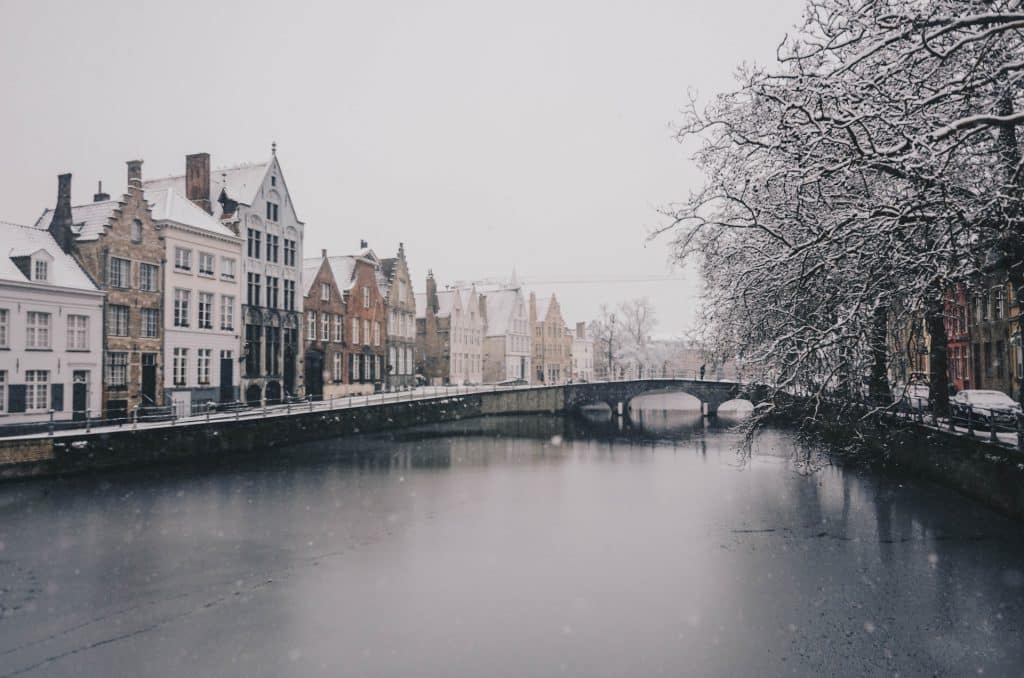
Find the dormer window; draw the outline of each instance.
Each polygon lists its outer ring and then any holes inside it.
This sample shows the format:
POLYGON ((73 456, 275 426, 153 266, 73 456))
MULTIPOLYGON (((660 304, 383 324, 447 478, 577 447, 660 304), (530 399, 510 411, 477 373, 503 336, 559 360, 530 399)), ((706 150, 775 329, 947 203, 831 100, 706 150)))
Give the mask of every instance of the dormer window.
POLYGON ((48 261, 37 259, 34 263, 33 271, 34 275, 33 279, 37 281, 48 281, 48 261))

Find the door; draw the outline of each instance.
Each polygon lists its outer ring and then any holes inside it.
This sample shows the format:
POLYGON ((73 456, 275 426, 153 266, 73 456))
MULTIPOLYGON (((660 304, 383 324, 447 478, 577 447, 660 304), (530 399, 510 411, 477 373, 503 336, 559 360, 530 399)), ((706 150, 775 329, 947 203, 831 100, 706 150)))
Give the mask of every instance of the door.
POLYGON ((323 393, 323 355, 319 350, 311 349, 305 353, 305 376, 306 394, 315 399, 322 399, 323 393))
POLYGON ((234 400, 233 367, 234 361, 232 357, 222 357, 220 360, 220 402, 230 402, 234 400))
POLYGON ((142 356, 142 365, 141 406, 146 407, 157 405, 156 398, 156 353, 144 353, 142 356))
POLYGON ((86 419, 86 410, 88 406, 88 371, 76 370, 73 374, 72 407, 73 420, 79 421, 86 419))

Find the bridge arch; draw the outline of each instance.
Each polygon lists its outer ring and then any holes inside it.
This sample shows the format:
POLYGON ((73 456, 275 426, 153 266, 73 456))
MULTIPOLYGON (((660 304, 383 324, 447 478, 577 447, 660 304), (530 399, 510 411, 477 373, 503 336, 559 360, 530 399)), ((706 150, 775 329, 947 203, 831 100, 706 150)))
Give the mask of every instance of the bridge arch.
POLYGON ((625 410, 633 398, 646 394, 659 394, 684 393, 706 404, 706 414, 714 417, 720 405, 736 398, 744 393, 745 385, 735 382, 707 381, 688 379, 644 379, 637 380, 606 382, 593 382, 585 384, 570 384, 565 386, 565 407, 569 410, 578 410, 580 406, 590 403, 605 402, 616 412, 620 402, 625 410))

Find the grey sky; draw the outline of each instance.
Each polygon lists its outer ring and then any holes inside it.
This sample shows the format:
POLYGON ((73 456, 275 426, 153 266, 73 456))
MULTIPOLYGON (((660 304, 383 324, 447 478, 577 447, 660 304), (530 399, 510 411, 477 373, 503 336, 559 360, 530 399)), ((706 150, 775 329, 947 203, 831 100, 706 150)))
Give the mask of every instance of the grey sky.
MULTIPOLYGON (((426 3, 246 2, 57 2, 0 0, 0 139, 6 160, 0 168, 6 198, 0 219, 30 224, 55 198, 57 173, 73 171, 75 202, 89 201, 99 178, 112 195, 125 190, 125 159, 141 157, 147 178, 182 173, 185 153, 210 151, 213 167, 266 158, 275 139, 297 211, 306 224, 305 255, 349 252, 365 237, 381 256, 390 256, 404 240, 418 289, 429 266, 442 282, 508 275, 514 265, 525 279, 617 279, 669 274, 666 243, 645 244, 645 230, 657 222, 656 207, 684 195, 700 181, 686 150, 672 142, 669 129, 692 86, 705 97, 730 86, 738 62, 769 60, 785 31, 800 19, 801 0, 758 2, 483 2, 472 0, 426 3)), ((568 322, 592 318, 601 303, 648 295, 660 311, 659 334, 678 333, 690 325, 698 288, 690 274, 687 281, 558 285, 557 290, 568 322)))

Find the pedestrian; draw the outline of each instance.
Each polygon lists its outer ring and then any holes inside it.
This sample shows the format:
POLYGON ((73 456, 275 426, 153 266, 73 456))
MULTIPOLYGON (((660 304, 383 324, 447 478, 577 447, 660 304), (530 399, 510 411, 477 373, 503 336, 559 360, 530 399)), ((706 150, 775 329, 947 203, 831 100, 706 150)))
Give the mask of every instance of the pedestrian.
POLYGON ((699 371, 699 377, 701 381, 703 381, 705 376, 706 366, 706 364, 702 364, 699 371))

